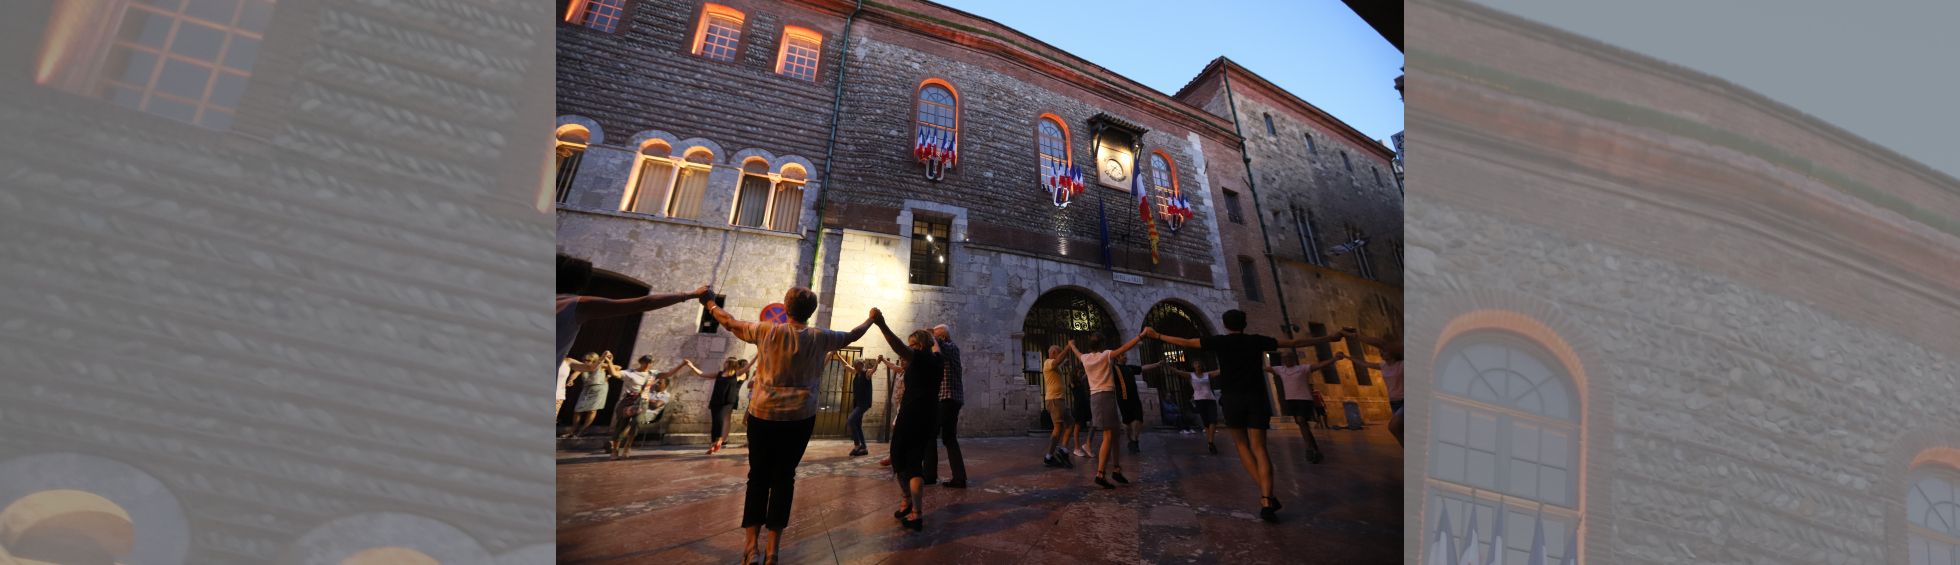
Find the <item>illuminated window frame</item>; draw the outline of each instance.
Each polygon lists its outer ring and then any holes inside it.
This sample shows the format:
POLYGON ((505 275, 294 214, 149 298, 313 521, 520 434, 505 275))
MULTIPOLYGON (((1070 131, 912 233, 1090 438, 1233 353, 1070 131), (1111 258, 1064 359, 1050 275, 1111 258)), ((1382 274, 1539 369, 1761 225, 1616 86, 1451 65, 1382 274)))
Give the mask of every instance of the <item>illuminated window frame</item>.
POLYGON ((746 20, 746 15, 738 10, 715 4, 705 4, 697 28, 691 48, 692 54, 726 62, 738 62, 740 55, 741 45, 740 40, 746 20))
POLYGON ((587 128, 573 123, 558 127, 555 133, 555 177, 556 203, 566 203, 576 178, 591 135, 587 128))
POLYGON ((1178 192, 1177 177, 1174 160, 1161 150, 1151 152, 1150 169, 1152 174, 1151 183, 1154 189, 1153 194, 1158 218, 1168 218, 1168 209, 1171 198, 1175 197, 1178 192))
POLYGON ((628 0, 573 0, 564 17, 564 21, 578 24, 585 27, 608 33, 615 33, 620 23, 626 19, 626 4, 628 0))
POLYGON ((956 152, 959 143, 960 117, 960 100, 958 90, 949 83, 938 79, 926 79, 916 88, 914 97, 915 109, 913 114, 915 123, 915 133, 931 135, 931 130, 943 131, 952 136, 956 152), (952 123, 950 128, 922 120, 923 114, 933 108, 943 108, 950 114, 949 118, 952 123), (935 86, 943 88, 953 101, 951 105, 925 100, 926 89, 935 86))
POLYGON ((689 167, 704 168, 707 167, 671 157, 671 146, 661 140, 656 139, 645 141, 636 156, 634 168, 621 200, 620 211, 664 215, 674 194, 674 187, 682 172, 689 167), (654 165, 663 165, 669 168, 662 179, 649 179, 645 176, 654 165), (642 202, 646 195, 657 190, 660 196, 654 197, 659 203, 642 202))
POLYGON ((1072 163, 1072 135, 1064 121, 1052 114, 1042 114, 1037 121, 1036 136, 1040 165, 1041 183, 1046 184, 1049 179, 1066 171, 1072 163), (1043 132, 1041 126, 1045 124, 1053 125, 1061 137, 1056 137, 1043 132), (1059 156, 1052 154, 1055 147, 1061 150, 1059 156))
MULTIPOLYGON (((779 197, 793 189, 800 197, 807 181, 807 172, 798 164, 790 163, 773 170, 767 160, 757 157, 752 157, 744 161, 744 170, 738 182, 729 218, 729 225, 734 226, 795 233, 801 225, 778 225, 784 223, 778 221, 778 206, 790 204, 779 197), (752 177, 767 184, 767 192, 761 204, 760 220, 753 226, 739 223, 743 207, 743 185, 752 177), (761 163, 763 172, 747 171, 749 163, 761 163)), ((788 215, 787 224, 800 224, 801 198, 795 203, 797 210, 795 214, 788 215)))
MULTIPOLYGON (((1960 457, 1949 456, 1917 465, 1908 476, 1906 503, 1908 538, 1908 565, 1952 565, 1960 562, 1960 493, 1960 466, 1960 461, 1949 461, 1960 457), (1945 524, 1948 531, 1941 532, 1934 529, 1933 525, 1924 522, 1929 513, 1936 519, 1947 520, 1939 514, 1953 515, 1954 523, 1945 524), (1943 490, 1925 488, 1934 482, 1944 483, 1943 490), (1934 558, 1942 553, 1945 557, 1943 561, 1934 558), (1941 494, 1945 494, 1945 499, 1938 499, 1941 494)), ((1935 451, 1952 452, 1949 448, 1935 451)))
POLYGON ((114 104, 219 131, 231 129, 277 3, 271 0, 238 2, 225 13, 198 14, 200 8, 217 6, 179 1, 173 8, 156 3, 121 0, 61 0, 56 3, 44 37, 35 70, 35 83, 106 100, 114 104), (163 82, 170 71, 204 73, 197 96, 172 91, 163 82), (186 30, 202 29, 206 38, 217 36, 216 51, 205 54, 186 52, 199 43, 179 40, 186 30), (129 80, 129 63, 148 61, 141 85, 129 80), (112 74, 111 67, 120 61, 126 67, 112 74))
POLYGON ((806 81, 815 82, 822 49, 823 38, 821 34, 801 27, 787 26, 784 31, 777 59, 777 73, 806 81), (805 47, 797 45, 797 41, 809 42, 809 46, 805 47))

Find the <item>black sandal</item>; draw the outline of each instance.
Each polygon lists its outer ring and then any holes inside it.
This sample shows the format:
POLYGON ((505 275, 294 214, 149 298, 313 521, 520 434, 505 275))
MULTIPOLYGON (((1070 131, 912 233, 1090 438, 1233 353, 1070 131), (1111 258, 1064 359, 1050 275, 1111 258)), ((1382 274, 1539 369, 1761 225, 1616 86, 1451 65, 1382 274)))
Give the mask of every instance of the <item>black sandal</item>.
POLYGON ((1277 498, 1267 497, 1262 497, 1262 501, 1270 499, 1275 503, 1275 506, 1263 506, 1260 510, 1260 518, 1265 521, 1270 522, 1277 522, 1277 517, 1276 513, 1279 509, 1277 498))
POLYGON ((1105 489, 1115 489, 1116 487, 1105 479, 1099 474, 1094 480, 1095 484, 1099 485, 1105 489))

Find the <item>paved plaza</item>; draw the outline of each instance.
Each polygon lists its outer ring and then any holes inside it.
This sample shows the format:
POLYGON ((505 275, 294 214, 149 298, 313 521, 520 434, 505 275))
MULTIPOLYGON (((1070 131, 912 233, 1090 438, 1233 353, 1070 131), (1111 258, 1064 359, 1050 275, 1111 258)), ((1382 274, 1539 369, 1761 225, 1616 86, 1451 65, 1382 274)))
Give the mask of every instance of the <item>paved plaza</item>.
MULTIPOLYGON (((1378 424, 1362 431, 1314 430, 1328 457, 1322 465, 1307 464, 1297 430, 1272 430, 1269 443, 1275 466, 1276 495, 1285 506, 1277 524, 1258 520, 1259 494, 1222 429, 1218 456, 1207 453, 1204 436, 1151 431, 1141 438, 1142 453, 1124 453, 1125 475, 1132 483, 1109 491, 1092 484, 1094 458, 1076 458, 1076 469, 1050 469, 1038 460, 1046 437, 962 438, 970 485, 965 489, 926 486, 923 532, 904 530, 892 516, 901 502, 889 468, 878 466, 887 446, 873 443, 871 456, 848 458, 848 440, 814 440, 799 467, 792 518, 782 540, 783 564, 1220 563, 1399 563, 1402 549, 1402 453, 1388 433, 1378 424)), ((703 445, 638 448, 629 460, 615 461, 589 451, 560 451, 558 462, 558 562, 565 564, 650 564, 739 563, 744 535, 740 525, 748 449, 738 446, 707 456, 703 445)), ((948 473, 942 456, 940 479, 948 473)))

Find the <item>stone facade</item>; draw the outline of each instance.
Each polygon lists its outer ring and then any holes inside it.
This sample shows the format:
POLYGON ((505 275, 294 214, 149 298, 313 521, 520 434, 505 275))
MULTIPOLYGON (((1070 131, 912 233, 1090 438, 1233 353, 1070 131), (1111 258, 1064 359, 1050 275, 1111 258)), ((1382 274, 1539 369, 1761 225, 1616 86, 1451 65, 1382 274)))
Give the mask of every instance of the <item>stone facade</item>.
POLYGON ((1408 212, 1410 390, 1437 391, 1409 397, 1409 450, 1408 521, 1424 525, 1405 540, 1405 563, 1425 563, 1444 507, 1460 537, 1468 499, 1485 508, 1477 528, 1488 542, 1491 507, 1510 505, 1512 550, 1533 515, 1545 515, 1554 558, 1566 554, 1565 533, 1577 522, 1580 562, 1908 564, 1907 476, 1933 459, 1925 454, 1960 446, 1960 330, 1959 181, 1795 111, 1720 81, 1466 3, 1412 3, 1411 126, 1422 149, 1408 212), (1538 506, 1558 489, 1520 496, 1509 483, 1483 488, 1447 477, 1465 460, 1444 411, 1510 412, 1445 390, 1460 373, 1446 355, 1468 345, 1506 339, 1527 342, 1570 394, 1571 416, 1515 417, 1517 423, 1575 432, 1558 477, 1572 497, 1538 506))
MULTIPOLYGON (((1231 120, 1235 101, 1239 123, 1246 138, 1244 156, 1235 151, 1212 157, 1225 164, 1217 190, 1235 192, 1240 203, 1242 221, 1228 228, 1224 247, 1229 257, 1249 259, 1260 291, 1257 301, 1245 291, 1243 264, 1235 259, 1229 266, 1241 310, 1248 312, 1249 331, 1284 337, 1283 324, 1288 320, 1299 327, 1299 335, 1308 335, 1316 323, 1330 333, 1348 327, 1373 336, 1400 332, 1403 314, 1401 262, 1402 194, 1391 169, 1394 154, 1343 123, 1225 58, 1216 60, 1178 94, 1179 98, 1231 120), (1372 272, 1364 272, 1357 253, 1334 255, 1327 250, 1351 241, 1349 227, 1373 238, 1364 246, 1372 272), (1256 176, 1257 207, 1247 180, 1247 166, 1256 176), (1320 250, 1311 260, 1306 252, 1310 238, 1320 250), (1228 72, 1232 83, 1229 92, 1224 83, 1228 72), (1300 223, 1310 213, 1311 224, 1300 223)), ((1380 372, 1336 362, 1331 377, 1313 381, 1328 402, 1357 402, 1365 421, 1384 422, 1392 415, 1380 372), (1358 371, 1367 371, 1365 386, 1358 371)), ((1378 351, 1349 352, 1379 363, 1378 351)), ((1348 348, 1346 341, 1329 345, 1328 354, 1348 348)), ((1302 363, 1316 361, 1319 353, 1308 349, 1302 363)), ((1329 411, 1334 424, 1342 424, 1346 416, 1329 411)))
MULTIPOLYGON (((856 6, 835 1, 722 3, 745 14, 737 62, 725 63, 694 55, 691 42, 704 9, 699 2, 646 1, 634 4, 617 34, 561 23, 559 124, 580 127, 590 136, 569 193, 559 207, 561 253, 591 258, 597 267, 648 285, 656 292, 684 291, 713 280, 737 317, 752 318, 790 286, 815 284, 822 304, 813 324, 848 330, 877 306, 897 330, 948 323, 963 348, 967 409, 961 413, 965 435, 1022 434, 1039 424, 1039 394, 1022 378, 1021 333, 1029 308, 1045 291, 1070 288, 1093 296, 1128 338, 1155 304, 1171 300, 1205 319, 1215 333, 1220 313, 1239 306, 1214 186, 1243 169, 1206 165, 1235 151, 1239 140, 1228 118, 1134 83, 984 19, 921 1, 864 8, 844 39, 844 19, 856 6), (1103 115, 1141 129, 1139 156, 1163 155, 1196 216, 1175 233, 1159 219, 1158 263, 1152 263, 1137 201, 1127 191, 1095 185, 1095 119, 1103 115), (704 151, 710 169, 700 221, 621 211, 649 140, 660 140, 670 159, 704 151), (797 232, 727 227, 744 167, 760 168, 780 176, 792 163, 808 173, 797 232), (912 159, 918 91, 927 80, 946 85, 957 97, 959 160, 940 180, 926 180, 923 166, 912 159), (1043 184, 1035 129, 1044 115, 1065 127, 1067 150, 1092 186, 1067 208, 1054 206, 1043 184), (949 223, 948 286, 912 285, 909 275, 914 218, 949 223), (823 34, 823 57, 814 84, 773 72, 781 27, 789 24, 823 34), (826 174, 824 160, 838 56, 846 57, 835 152, 826 174), (1103 270, 1101 234, 1106 224, 1111 241, 1111 270, 1103 270)), ((635 352, 700 363, 750 351, 725 334, 693 334, 694 307, 679 307, 644 318, 635 352)), ((681 382, 676 398, 685 406, 707 393, 707 382, 681 382)), ((670 432, 705 433, 702 415, 683 413, 670 432)), ((874 334, 857 343, 867 356, 891 353, 874 334)), ((1155 422, 1157 390, 1145 390, 1145 409, 1155 422)), ((876 379, 877 410, 883 410, 886 383, 876 379)))

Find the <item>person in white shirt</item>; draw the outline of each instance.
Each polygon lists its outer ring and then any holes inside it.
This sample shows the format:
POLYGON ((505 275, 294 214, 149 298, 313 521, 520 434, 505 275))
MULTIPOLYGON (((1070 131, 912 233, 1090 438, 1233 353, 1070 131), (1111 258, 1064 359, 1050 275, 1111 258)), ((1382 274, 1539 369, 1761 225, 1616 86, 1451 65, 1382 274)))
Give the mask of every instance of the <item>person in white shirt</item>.
POLYGON ((650 421, 648 394, 655 382, 664 382, 685 369, 700 373, 690 360, 684 360, 669 372, 657 374, 652 372, 653 357, 645 354, 639 358, 636 369, 618 372, 622 387, 619 399, 614 409, 611 423, 614 439, 608 443, 607 451, 615 460, 626 457, 635 438, 639 435, 640 427, 650 421))
POLYGON ((1283 366, 1265 368, 1267 372, 1279 377, 1285 394, 1284 406, 1286 415, 1291 416, 1298 427, 1308 449, 1307 454, 1317 454, 1320 450, 1308 424, 1314 414, 1313 407, 1314 392, 1310 383, 1313 374, 1331 365, 1338 357, 1325 360, 1306 366, 1298 364, 1300 355, 1298 351, 1288 351, 1282 354, 1283 366))
POLYGON ((1194 369, 1188 373, 1168 364, 1162 365, 1166 372, 1187 379, 1192 391, 1193 412, 1201 419, 1204 427, 1210 453, 1214 455, 1220 453, 1215 445, 1215 435, 1217 415, 1217 405, 1216 395, 1212 387, 1211 379, 1218 371, 1206 371, 1203 361, 1194 357, 1190 360, 1194 369))
POLYGON ((1091 424, 1101 428, 1104 442, 1098 456, 1098 470, 1094 483, 1106 489, 1115 489, 1104 476, 1121 483, 1128 483, 1121 473, 1120 450, 1111 449, 1111 444, 1116 441, 1118 431, 1123 427, 1117 399, 1117 379, 1121 378, 1113 362, 1135 347, 1144 335, 1140 333, 1116 349, 1104 349, 1104 336, 1099 332, 1089 335, 1090 353, 1082 353, 1076 349, 1073 341, 1069 342, 1066 349, 1077 357, 1082 366, 1090 387, 1091 424))

